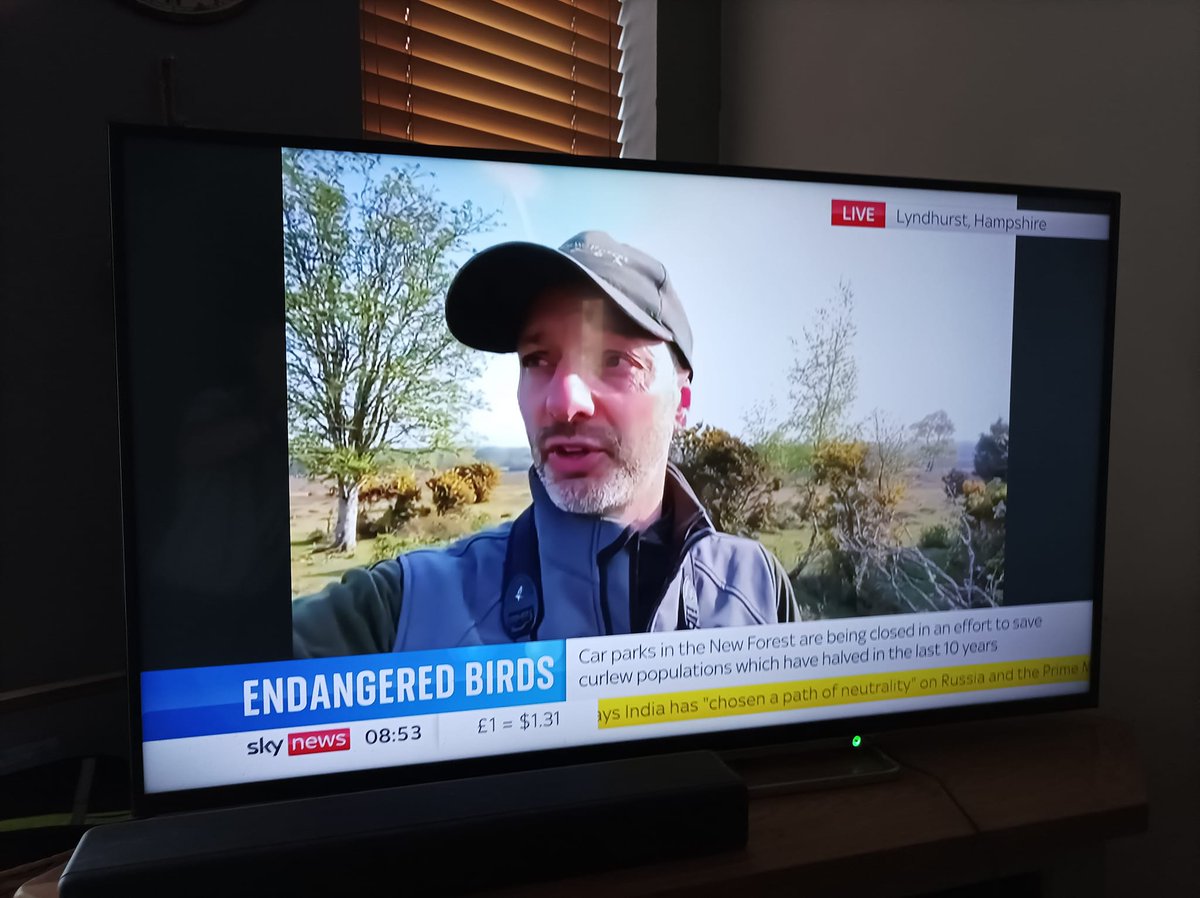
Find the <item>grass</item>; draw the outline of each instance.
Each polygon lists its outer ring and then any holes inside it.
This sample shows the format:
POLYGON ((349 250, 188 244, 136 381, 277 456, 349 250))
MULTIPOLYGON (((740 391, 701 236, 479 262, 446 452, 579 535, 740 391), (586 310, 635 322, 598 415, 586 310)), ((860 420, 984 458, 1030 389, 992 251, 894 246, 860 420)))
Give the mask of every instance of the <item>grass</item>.
POLYGON ((808 547, 811 536, 811 527, 804 527, 762 532, 758 537, 759 541, 779 559, 786 569, 790 571, 796 564, 808 547))
POLYGON ((291 556, 293 597, 318 591, 327 583, 339 580, 344 573, 351 569, 368 565, 371 561, 373 551, 372 540, 359 540, 354 554, 322 551, 320 547, 309 544, 298 546, 293 542, 291 556))
MULTIPOLYGON (((323 551, 323 545, 332 533, 337 501, 320 484, 303 478, 291 478, 291 551, 293 596, 308 595, 337 580, 349 569, 370 565, 375 553, 374 538, 361 538, 353 555, 323 551)), ((519 514, 530 502, 527 472, 503 472, 499 485, 487 502, 469 506, 458 513, 440 517, 433 515, 412 521, 401 534, 427 544, 445 543, 512 518, 519 514)), ((924 529, 935 524, 954 524, 956 519, 942 488, 941 478, 945 470, 914 474, 898 509, 897 517, 902 527, 901 540, 906 545, 916 546, 924 529)), ((794 567, 809 543, 811 528, 803 526, 763 532, 758 539, 790 570, 794 567)), ((795 496, 793 492, 780 495, 780 501, 793 501, 795 496)), ((423 472, 418 479, 423 482, 430 472, 423 472)))
MULTIPOLYGON (((371 565, 375 554, 375 538, 359 538, 354 554, 329 552, 324 548, 331 537, 336 516, 336 499, 328 495, 323 485, 303 478, 292 478, 290 492, 291 518, 291 564, 293 597, 308 595, 339 579, 350 569, 371 565)), ((530 502, 527 474, 523 472, 505 472, 489 500, 445 516, 432 515, 411 521, 400 534, 430 545, 443 544, 510 519, 519 514, 530 502)), ((430 472, 423 472, 418 480, 426 480, 430 472)))

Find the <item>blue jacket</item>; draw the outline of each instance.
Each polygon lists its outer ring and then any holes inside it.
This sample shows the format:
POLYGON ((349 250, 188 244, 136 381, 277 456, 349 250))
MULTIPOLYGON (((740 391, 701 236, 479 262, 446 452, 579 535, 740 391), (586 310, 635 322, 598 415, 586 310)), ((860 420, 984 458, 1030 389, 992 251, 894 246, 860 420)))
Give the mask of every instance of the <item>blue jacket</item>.
MULTIPOLYGON (((341 582, 293 603, 293 633, 296 658, 511 642, 514 638, 504 619, 505 570, 513 524, 509 522, 466 538, 444 548, 413 551, 367 569, 348 572, 341 582)), ((650 623, 650 631, 773 623, 799 619, 791 585, 781 564, 757 541, 718 532, 678 469, 668 465, 666 488, 674 513, 675 564, 650 623)), ((630 554, 627 528, 606 519, 564 512, 551 501, 535 472, 529 472, 541 583, 541 612, 534 635, 541 640, 630 632, 630 554)))

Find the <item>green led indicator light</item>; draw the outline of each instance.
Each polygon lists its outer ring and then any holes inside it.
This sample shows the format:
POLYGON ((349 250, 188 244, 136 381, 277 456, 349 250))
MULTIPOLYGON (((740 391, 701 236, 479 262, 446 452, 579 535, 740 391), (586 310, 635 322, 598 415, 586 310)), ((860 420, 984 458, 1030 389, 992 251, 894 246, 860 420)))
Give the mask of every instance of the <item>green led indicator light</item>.
POLYGON ((858 735, 853 736, 851 741, 852 747, 856 748, 860 747, 862 741, 862 737, 858 735))

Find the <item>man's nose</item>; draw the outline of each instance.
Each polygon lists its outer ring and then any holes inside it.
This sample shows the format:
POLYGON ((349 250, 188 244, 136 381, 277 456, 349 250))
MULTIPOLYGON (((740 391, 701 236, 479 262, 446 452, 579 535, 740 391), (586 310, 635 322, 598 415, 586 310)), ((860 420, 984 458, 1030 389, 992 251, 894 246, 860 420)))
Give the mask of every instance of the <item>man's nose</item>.
POLYGON ((586 381, 578 372, 566 371, 555 375, 550 385, 546 402, 547 411, 554 420, 570 422, 580 417, 590 417, 595 413, 591 390, 586 381))

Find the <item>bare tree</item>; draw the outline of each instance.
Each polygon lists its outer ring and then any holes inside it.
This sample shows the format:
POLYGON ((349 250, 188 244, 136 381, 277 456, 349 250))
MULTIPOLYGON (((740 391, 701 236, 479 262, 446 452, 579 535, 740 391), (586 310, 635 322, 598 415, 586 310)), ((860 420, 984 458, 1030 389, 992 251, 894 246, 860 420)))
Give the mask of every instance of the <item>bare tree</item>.
POLYGON ((834 529, 834 536, 843 555, 853 561, 853 585, 859 594, 863 593, 868 582, 874 582, 877 589, 883 588, 897 606, 896 611, 922 612, 998 606, 1003 600, 1004 573, 1002 568, 992 573, 977 561, 977 524, 964 512, 959 517, 957 540, 965 556, 965 576, 958 580, 919 549, 900 545, 875 528, 860 526, 834 529))
POLYGON ((866 464, 875 483, 875 489, 881 495, 894 494, 897 501, 906 487, 912 462, 911 445, 902 426, 895 423, 884 413, 875 408, 864 425, 868 446, 866 464))
POLYGON ((924 464, 926 472, 932 471, 937 459, 948 452, 953 446, 952 440, 955 432, 955 426, 944 409, 929 414, 910 426, 918 445, 918 453, 924 464))
POLYGON ((792 340, 796 355, 788 375, 793 410, 788 426, 815 449, 829 440, 846 436, 846 417, 857 393, 857 369, 853 351, 853 341, 857 331, 853 318, 853 292, 848 281, 839 281, 836 291, 818 311, 814 323, 803 331, 803 347, 798 340, 792 340))

